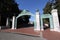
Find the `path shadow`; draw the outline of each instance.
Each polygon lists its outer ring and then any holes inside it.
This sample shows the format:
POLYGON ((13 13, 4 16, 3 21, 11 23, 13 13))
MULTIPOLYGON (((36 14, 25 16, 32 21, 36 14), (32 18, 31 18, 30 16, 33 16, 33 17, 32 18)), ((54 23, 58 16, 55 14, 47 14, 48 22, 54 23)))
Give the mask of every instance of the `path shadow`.
POLYGON ((17 29, 22 28, 34 27, 34 25, 32 24, 21 24, 17 26, 17 29))
POLYGON ((49 27, 48 27, 44 26, 44 30, 51 28, 49 27))

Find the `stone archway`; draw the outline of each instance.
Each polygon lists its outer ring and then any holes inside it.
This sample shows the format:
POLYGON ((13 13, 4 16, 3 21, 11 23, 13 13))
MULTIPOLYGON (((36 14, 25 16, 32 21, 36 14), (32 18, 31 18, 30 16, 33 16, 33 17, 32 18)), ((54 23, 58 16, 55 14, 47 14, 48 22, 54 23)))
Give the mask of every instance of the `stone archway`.
POLYGON ((44 30, 43 25, 43 18, 49 18, 50 24, 50 30, 53 30, 54 26, 53 28, 53 20, 52 22, 53 18, 52 20, 52 15, 48 14, 45 14, 41 15, 41 30, 44 30))
MULTIPOLYGON (((34 17, 35 19, 35 15, 28 11, 24 10, 16 17, 15 24, 15 30, 17 27, 17 19, 22 16, 26 15, 30 15, 34 17)), ((36 25, 36 21, 34 21, 34 28, 36 25)))

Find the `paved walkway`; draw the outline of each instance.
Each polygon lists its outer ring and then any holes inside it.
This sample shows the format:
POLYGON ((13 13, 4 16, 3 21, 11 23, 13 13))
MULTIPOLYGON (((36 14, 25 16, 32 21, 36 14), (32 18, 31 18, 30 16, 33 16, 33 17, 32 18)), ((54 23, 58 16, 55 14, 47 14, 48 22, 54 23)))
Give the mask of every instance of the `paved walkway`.
POLYGON ((0 40, 43 40, 43 39, 39 37, 35 37, 23 35, 10 33, 2 32, 0 32, 0 40))
POLYGON ((1 32, 9 32, 21 34, 31 35, 35 36, 41 36, 47 39, 48 40, 60 40, 60 33, 58 32, 53 32, 55 31, 51 32, 49 29, 45 29, 47 30, 40 32, 42 31, 35 31, 34 32, 33 27, 28 27, 30 28, 22 28, 14 30, 9 29, 1 30, 0 31, 1 32), (42 35, 42 34, 43 34, 44 35, 42 35), (40 34, 41 34, 41 35, 40 35, 40 34))
POLYGON ((60 33, 59 32, 49 31, 49 29, 48 29, 44 31, 43 32, 43 37, 49 40, 60 40, 60 33))
POLYGON ((40 33, 36 31, 33 30, 33 27, 28 27, 30 28, 23 28, 12 30, 13 29, 8 29, 0 30, 0 32, 8 32, 17 33, 20 34, 18 33, 22 34, 25 34, 30 35, 39 36, 40 33))

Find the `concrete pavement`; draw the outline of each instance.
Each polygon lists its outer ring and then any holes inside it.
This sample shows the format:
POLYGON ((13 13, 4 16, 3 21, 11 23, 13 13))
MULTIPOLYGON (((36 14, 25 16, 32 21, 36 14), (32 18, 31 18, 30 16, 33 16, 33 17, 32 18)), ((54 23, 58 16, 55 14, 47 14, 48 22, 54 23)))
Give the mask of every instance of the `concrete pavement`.
POLYGON ((0 32, 0 40, 46 40, 40 37, 36 37, 24 35, 11 33, 0 32))

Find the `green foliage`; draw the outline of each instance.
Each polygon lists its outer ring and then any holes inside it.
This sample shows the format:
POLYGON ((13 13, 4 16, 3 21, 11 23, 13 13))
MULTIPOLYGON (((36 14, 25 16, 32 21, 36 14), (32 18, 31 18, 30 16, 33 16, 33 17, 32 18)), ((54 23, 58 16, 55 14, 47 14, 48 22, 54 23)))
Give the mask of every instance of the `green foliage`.
POLYGON ((52 8, 51 9, 51 4, 52 3, 48 2, 47 3, 44 9, 43 8, 44 14, 47 14, 52 13, 50 12, 52 8))
POLYGON ((15 0, 0 0, 0 13, 2 13, 2 15, 6 16, 10 17, 14 15, 17 15, 19 12, 18 6, 16 2, 15 4, 15 0), (6 15, 4 15, 4 14, 5 14, 6 15))
MULTIPOLYGON (((46 14, 50 14, 49 13, 51 14, 52 6, 52 2, 47 2, 47 3, 43 10, 44 12, 42 13, 46 14)), ((55 9, 59 10, 58 11, 58 17, 60 17, 60 0, 54 0, 57 1, 53 4, 55 5, 55 9)), ((60 18, 59 19, 60 21, 60 18)), ((47 19, 47 21, 48 21, 48 20, 47 19)))
MULTIPOLYGON (((52 7, 51 9, 52 5, 52 2, 47 2, 47 3, 43 10, 45 15, 45 13, 51 13, 52 7)), ((58 13, 60 16, 60 0, 54 0, 56 1, 54 5, 55 5, 55 9, 58 9, 58 13)))
POLYGON ((56 0, 56 8, 58 9, 58 13, 60 16, 60 0, 56 0))
POLYGON ((56 0, 56 8, 58 9, 58 13, 59 21, 60 23, 60 0, 56 0))
MULTIPOLYGON (((7 17, 12 18, 13 15, 17 16, 22 10, 19 10, 19 8, 18 8, 18 4, 15 2, 15 0, 0 0, 0 14, 2 16, 2 19, 0 18, 2 22, 2 25, 5 25, 6 24, 6 19, 7 17)), ((25 22, 25 23, 28 23, 29 22, 29 18, 30 16, 23 16, 24 18, 20 18, 22 20, 23 23, 25 22), (23 19, 25 19, 23 20, 23 19), (24 20, 26 20, 24 21, 24 20)), ((22 22, 19 20, 20 23, 22 22)))
POLYGON ((0 21, 1 25, 5 26, 6 24, 6 19, 7 17, 12 18, 13 15, 17 15, 19 12, 18 6, 16 2, 14 1, 16 0, 0 0, 0 13, 1 19, 0 17, 1 21, 1 23, 0 21))

